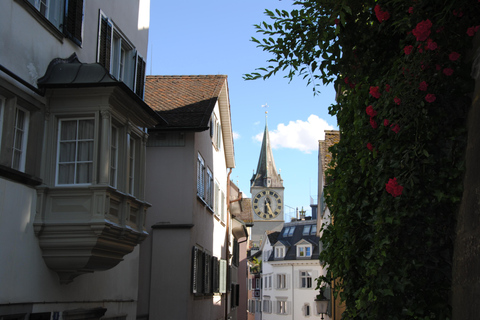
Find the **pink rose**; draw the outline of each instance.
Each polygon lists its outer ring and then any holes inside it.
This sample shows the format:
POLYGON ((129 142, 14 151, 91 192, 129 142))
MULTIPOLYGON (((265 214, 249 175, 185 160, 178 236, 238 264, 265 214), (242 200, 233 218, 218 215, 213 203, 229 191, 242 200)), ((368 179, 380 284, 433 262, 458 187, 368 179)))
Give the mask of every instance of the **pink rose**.
POLYGON ((430 39, 428 41, 427 47, 429 50, 433 50, 437 49, 438 46, 437 43, 430 39))
POLYGON ((443 68, 443 73, 448 76, 451 76, 453 73, 454 72, 453 69, 449 68, 445 68, 444 70, 443 68))
POLYGON ((467 29, 467 35, 473 37, 476 33, 479 30, 480 26, 473 26, 467 29))
POLYGON ((408 13, 412 14, 413 12, 413 7, 409 7, 408 12, 408 13))
POLYGON ((389 125, 389 120, 388 119, 384 119, 383 124, 385 127, 389 125))
POLYGON ((400 126, 397 124, 393 125, 391 125, 392 129, 392 131, 395 131, 393 132, 398 133, 400 130, 400 126))
POLYGON ((422 81, 419 85, 419 90, 422 91, 426 91, 428 87, 428 84, 424 81, 422 81))
POLYGON ((409 46, 405 46, 404 48, 404 52, 407 56, 408 55, 412 52, 413 48, 413 46, 411 45, 407 45, 409 46))
POLYGON ((455 61, 459 59, 460 55, 460 54, 456 52, 453 52, 449 54, 449 58, 451 61, 455 61))
POLYGON ((390 17, 390 15, 388 11, 382 11, 380 5, 377 4, 374 9, 376 17, 381 24, 383 21, 387 21, 390 17))
POLYGON ((425 100, 430 103, 432 103, 436 100, 436 96, 433 94, 428 94, 425 96, 425 100))
POLYGON ((394 197, 396 197, 402 195, 403 190, 403 186, 399 185, 396 178, 394 177, 393 179, 389 179, 388 183, 386 183, 386 191, 394 197))
POLYGON ((377 86, 371 86, 369 91, 370 95, 374 96, 372 97, 379 99, 381 95, 379 91, 379 87, 377 86))
POLYGON ((369 105, 366 109, 367 116, 368 114, 371 117, 373 117, 377 115, 377 111, 373 109, 373 106, 369 105))
POLYGON ((412 31, 413 35, 415 36, 417 41, 426 41, 429 36, 431 32, 432 22, 428 19, 418 23, 416 27, 412 31))
POLYGON ((394 101, 397 105, 400 105, 401 101, 401 99, 397 97, 396 98, 395 96, 394 101))

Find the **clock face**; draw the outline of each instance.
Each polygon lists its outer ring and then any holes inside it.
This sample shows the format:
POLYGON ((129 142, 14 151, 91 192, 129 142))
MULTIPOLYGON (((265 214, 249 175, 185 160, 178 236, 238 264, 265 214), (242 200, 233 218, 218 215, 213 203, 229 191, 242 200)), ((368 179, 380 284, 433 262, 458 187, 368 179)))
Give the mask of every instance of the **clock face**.
POLYGON ((265 190, 256 194, 253 200, 253 209, 256 215, 263 219, 272 219, 278 216, 282 211, 282 204, 283 206, 282 200, 280 196, 277 192, 270 190, 265 190))

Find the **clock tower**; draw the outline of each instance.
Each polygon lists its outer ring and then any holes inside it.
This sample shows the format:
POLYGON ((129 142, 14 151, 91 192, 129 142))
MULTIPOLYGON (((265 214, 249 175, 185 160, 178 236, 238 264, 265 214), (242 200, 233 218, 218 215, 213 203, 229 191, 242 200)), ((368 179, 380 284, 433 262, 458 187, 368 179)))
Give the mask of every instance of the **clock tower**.
POLYGON ((252 228, 252 241, 254 245, 259 245, 266 231, 280 231, 284 223, 284 188, 282 179, 276 168, 271 148, 269 137, 268 126, 266 121, 262 144, 258 163, 256 171, 252 176, 250 189, 254 224, 252 228))

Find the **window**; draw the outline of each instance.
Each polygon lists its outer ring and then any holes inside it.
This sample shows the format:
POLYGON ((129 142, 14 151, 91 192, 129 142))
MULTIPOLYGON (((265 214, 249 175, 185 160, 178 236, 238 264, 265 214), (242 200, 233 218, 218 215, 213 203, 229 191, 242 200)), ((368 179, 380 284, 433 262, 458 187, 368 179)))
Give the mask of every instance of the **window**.
POLYGON ((128 181, 128 186, 129 194, 133 195, 134 194, 135 174, 135 167, 136 143, 135 139, 131 136, 130 135, 129 142, 129 160, 128 181))
POLYGON ((208 168, 207 168, 206 187, 206 201, 209 207, 212 208, 214 204, 213 205, 214 190, 213 179, 213 175, 210 169, 208 168))
POLYGON ((205 197, 205 166, 204 161, 201 155, 199 154, 198 153, 197 164, 197 195, 202 199, 206 198, 205 197))
POLYGON ((29 112, 21 108, 17 107, 15 110, 14 135, 12 158, 12 168, 16 170, 23 171, 25 170, 25 161, 27 141, 28 130, 29 116, 29 112))
POLYGON ((310 231, 311 225, 305 225, 303 231, 303 233, 301 234, 305 235, 309 235, 310 233, 310 231))
POLYGON ((284 247, 276 247, 275 250, 275 258, 283 258, 284 256, 284 247))
POLYGON ((307 245, 298 245, 297 248, 297 257, 311 257, 311 246, 307 245))
POLYGON ((311 314, 310 306, 307 302, 305 305, 304 303, 304 309, 303 307, 304 315, 305 316, 310 316, 311 314))
POLYGON ((255 289, 261 289, 261 282, 260 278, 255 278, 255 289))
POLYGON ((287 227, 285 229, 284 228, 283 237, 287 237, 290 229, 291 228, 287 227))
POLYGON ((40 15, 49 21, 56 28, 78 45, 81 45, 82 41, 83 5, 83 0, 27 0, 37 11, 40 15))
POLYGON ((264 261, 268 261, 269 258, 271 254, 271 250, 266 250, 265 252, 264 250, 263 259, 264 261))
POLYGON ((221 126, 219 121, 218 120, 216 115, 214 114, 211 119, 210 122, 210 135, 212 139, 212 142, 214 146, 217 150, 220 150, 221 146, 222 138, 221 126))
POLYGON ((272 313, 272 301, 270 300, 270 296, 264 296, 263 299, 263 312, 266 313, 272 313))
POLYGON ((276 283, 276 289, 287 289, 287 275, 285 274, 277 274, 276 277, 277 282, 276 283))
POLYGON ((111 186, 116 188, 117 186, 117 181, 118 159, 118 128, 112 125, 111 132, 110 154, 110 184, 111 186))
POLYGON ((248 278, 247 281, 247 290, 250 290, 248 291, 252 290, 253 286, 252 288, 252 280, 254 279, 248 278))
POLYGON ((277 314, 288 314, 287 305, 287 301, 285 300, 277 300, 277 314))
POLYGON ((295 230, 295 226, 291 227, 290 227, 288 235, 289 237, 293 236, 294 230, 295 230))
POLYGON ((268 288, 271 289, 272 287, 272 275, 269 275, 268 278, 268 288))
POLYGON ((93 168, 94 131, 94 118, 88 118, 86 119, 60 119, 59 124, 57 164, 57 185, 89 184, 92 182, 93 168))
POLYGON ((101 11, 100 16, 98 37, 99 37, 97 52, 97 62, 103 66, 118 80, 123 82, 140 97, 143 98, 144 94, 144 88, 146 64, 144 60, 136 50, 134 46, 116 26, 113 21, 106 16, 101 11))
POLYGON ((311 271, 300 271, 300 287, 303 288, 312 288, 312 275, 311 271))
POLYGON ((316 225, 312 225, 311 227, 311 231, 310 234, 312 235, 316 235, 317 230, 317 226, 316 225))
POLYGON ((218 259, 205 252, 197 246, 193 246, 192 267, 192 293, 197 295, 206 294, 210 294, 214 292, 218 291, 218 281, 214 281, 215 277, 219 275, 218 270, 218 259))

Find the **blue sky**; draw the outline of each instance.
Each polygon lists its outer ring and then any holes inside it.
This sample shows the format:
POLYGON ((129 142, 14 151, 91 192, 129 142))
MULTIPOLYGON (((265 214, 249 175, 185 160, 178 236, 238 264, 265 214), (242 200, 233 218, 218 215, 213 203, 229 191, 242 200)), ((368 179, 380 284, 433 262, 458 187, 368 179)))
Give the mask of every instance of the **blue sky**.
POLYGON ((324 129, 336 129, 336 119, 328 114, 328 106, 334 102, 335 93, 332 86, 321 88, 321 95, 313 96, 312 87, 306 87, 306 81, 298 78, 290 82, 280 74, 273 78, 266 80, 244 81, 242 75, 253 72, 255 68, 267 66, 267 61, 271 56, 257 47, 250 40, 252 36, 260 38, 253 25, 267 20, 263 10, 283 9, 290 11, 292 7, 290 0, 246 0, 242 1, 220 0, 186 0, 166 1, 152 0, 149 37, 149 50, 147 60, 147 73, 157 75, 192 75, 223 74, 228 75, 233 130, 235 135, 235 149, 236 167, 233 171, 231 177, 244 193, 244 197, 250 197, 250 180, 257 165, 265 122, 265 111, 268 111, 268 125, 276 166, 281 172, 285 188, 285 220, 289 221, 296 208, 304 207, 308 216, 310 211, 310 196, 316 198, 318 182, 318 140, 324 138, 324 129))

